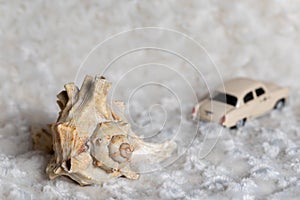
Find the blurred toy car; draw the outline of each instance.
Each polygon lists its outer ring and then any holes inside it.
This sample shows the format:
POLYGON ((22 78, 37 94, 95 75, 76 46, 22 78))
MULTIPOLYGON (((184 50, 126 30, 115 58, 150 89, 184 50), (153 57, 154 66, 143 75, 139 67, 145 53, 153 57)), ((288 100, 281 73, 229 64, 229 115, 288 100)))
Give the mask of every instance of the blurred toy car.
POLYGON ((281 109, 285 104, 288 97, 288 88, 278 86, 272 83, 268 83, 246 78, 237 78, 227 82, 218 88, 211 98, 206 99, 197 104, 193 109, 192 113, 193 119, 199 119, 205 121, 217 122, 226 127, 235 128, 239 128, 245 125, 246 121, 264 114, 273 109, 281 109))

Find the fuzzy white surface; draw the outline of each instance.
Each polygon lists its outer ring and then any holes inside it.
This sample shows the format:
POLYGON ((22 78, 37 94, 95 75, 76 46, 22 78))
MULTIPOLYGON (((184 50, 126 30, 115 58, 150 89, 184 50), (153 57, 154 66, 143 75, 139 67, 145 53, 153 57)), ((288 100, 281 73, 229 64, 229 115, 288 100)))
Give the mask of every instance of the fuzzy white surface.
MULTIPOLYGON (((196 1, 134 1, 47 1, 36 0, 32 1, 0 1, 0 96, 0 199, 105 199, 109 198, 126 199, 171 199, 175 198, 198 199, 297 199, 300 195, 300 126, 300 87, 299 83, 300 71, 300 2, 295 0, 277 1, 246 0, 242 1, 196 1), (259 119, 249 122, 246 127, 239 130, 224 130, 216 146, 208 156, 203 159, 198 158, 201 145, 205 136, 215 142, 219 127, 201 123, 200 132, 192 145, 182 157, 167 168, 143 175, 136 181, 116 179, 99 186, 81 187, 64 178, 49 181, 45 173, 45 168, 50 156, 33 150, 29 129, 31 125, 47 124, 55 121, 58 109, 55 103, 56 95, 62 88, 63 84, 74 80, 80 64, 87 54, 94 46, 110 36, 122 31, 144 26, 158 26, 172 29, 185 33, 200 42, 207 50, 218 66, 224 79, 239 76, 246 76, 285 85, 291 87, 291 97, 288 105, 282 112, 276 111, 259 119)), ((139 111, 156 102, 170 112, 165 131, 171 133, 178 124, 178 115, 182 116, 182 123, 176 139, 180 147, 188 147, 185 138, 192 138, 192 131, 194 124, 190 122, 187 116, 195 101, 188 101, 189 94, 178 80, 168 73, 158 71, 155 82, 165 80, 178 94, 182 103, 183 113, 179 113, 173 98, 154 93, 150 96, 143 90, 132 105, 132 119, 145 124, 148 118, 139 111)), ((130 81, 120 84, 118 97, 127 100, 129 91, 149 77, 153 77, 148 72, 142 76, 134 74, 130 81)), ((209 62, 204 61, 204 73, 209 83, 214 84, 216 77, 215 71, 210 71, 209 62)), ((192 79, 194 74, 188 70, 188 66, 174 59, 172 64, 183 65, 182 73, 192 79)), ((185 42, 175 40, 168 43, 179 49, 185 49, 185 42)), ((108 76, 114 82, 119 71, 122 75, 122 70, 113 70, 108 76)), ((109 59, 115 47, 110 47, 101 56, 109 59)), ((164 119, 159 115, 152 120, 154 127, 164 119)), ((197 96, 204 96, 205 87, 200 85, 197 96)), ((121 61, 118 65, 125 65, 137 60, 131 59, 121 61)), ((187 49, 185 53, 192 55, 194 51, 187 49)), ((153 109, 153 116, 162 111, 153 109)), ((196 82, 192 82, 193 87, 198 87, 196 82)))

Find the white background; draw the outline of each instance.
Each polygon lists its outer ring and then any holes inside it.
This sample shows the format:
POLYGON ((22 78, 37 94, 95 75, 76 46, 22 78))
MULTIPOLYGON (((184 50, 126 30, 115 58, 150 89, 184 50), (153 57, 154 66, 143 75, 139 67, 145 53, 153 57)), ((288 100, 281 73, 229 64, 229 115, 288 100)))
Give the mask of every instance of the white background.
MULTIPOLYGON (((130 1, 55 1, 0 1, 0 112, 0 199, 105 199, 109 197, 126 199, 155 198, 171 199, 176 198, 197 199, 201 198, 224 199, 230 198, 243 199, 267 198, 276 199, 296 199, 300 194, 300 158, 300 132, 299 128, 300 114, 299 84, 300 70, 300 2, 296 0, 276 1, 247 0, 243 1, 190 1, 130 1), (81 187, 66 178, 61 178, 50 181, 45 173, 45 168, 50 157, 42 152, 33 151, 29 127, 55 122, 58 111, 55 95, 62 90, 65 83, 74 81, 80 65, 91 49, 107 38, 122 31, 149 26, 169 28, 188 35, 203 45, 218 67, 224 79, 240 76, 245 76, 288 86, 291 90, 291 98, 286 108, 281 112, 275 111, 268 115, 250 122, 240 130, 224 130, 216 147, 205 159, 198 159, 200 145, 206 135, 214 142, 219 136, 219 127, 200 123, 201 132, 187 152, 173 165, 156 172, 142 175, 138 181, 115 179, 101 186, 81 187)), ((144 90, 131 105, 133 120, 143 123, 149 119, 143 115, 146 106, 157 103, 173 114, 168 116, 167 131, 171 131, 178 126, 178 115, 182 116, 183 128, 179 130, 177 141, 179 147, 185 147, 185 142, 179 138, 193 138, 192 125, 187 116, 195 101, 187 101, 191 94, 186 91, 178 79, 164 71, 158 74, 156 81, 168 82, 181 97, 183 112, 179 113, 172 105, 177 106, 173 98, 153 93, 149 96, 144 90)), ((174 56, 171 63, 176 67, 182 65, 181 72, 190 80, 193 88, 200 87, 195 92, 198 97, 203 97, 206 93, 205 87, 194 80, 196 75, 189 71, 189 66, 179 62, 174 56)), ((152 74, 142 72, 143 76, 137 75, 122 84, 116 96, 126 101, 134 86, 133 80, 139 83, 152 74)), ((221 82, 210 62, 204 57, 201 69, 211 87, 221 82)), ((185 53, 194 57, 198 55, 197 51, 186 48, 185 43, 171 38, 165 43, 177 49, 186 49, 185 53)), ((118 80, 117 75, 125 73, 118 67, 107 75, 113 83, 118 80)), ((114 45, 100 55, 109 60, 114 49, 114 45)), ((154 127, 163 120, 159 114, 156 118, 154 108, 152 122, 154 127)), ((119 65, 127 64, 136 60, 119 61, 119 65)), ((154 59, 155 62, 164 63, 161 59, 154 59)), ((200 51, 200 58, 206 56, 200 51)), ((123 45, 133 44, 132 40, 123 45)), ((167 57, 168 62, 173 58, 167 57)))

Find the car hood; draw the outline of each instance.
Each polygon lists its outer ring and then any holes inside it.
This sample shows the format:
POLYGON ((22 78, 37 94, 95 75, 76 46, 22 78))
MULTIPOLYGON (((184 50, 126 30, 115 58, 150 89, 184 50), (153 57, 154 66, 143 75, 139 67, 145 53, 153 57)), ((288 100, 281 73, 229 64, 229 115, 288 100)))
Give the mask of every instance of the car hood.
POLYGON ((224 103, 208 99, 201 104, 200 109, 201 115, 205 115, 204 118, 206 115, 206 118, 210 117, 212 121, 217 122, 219 123, 222 117, 229 112, 235 108, 235 107, 224 103))

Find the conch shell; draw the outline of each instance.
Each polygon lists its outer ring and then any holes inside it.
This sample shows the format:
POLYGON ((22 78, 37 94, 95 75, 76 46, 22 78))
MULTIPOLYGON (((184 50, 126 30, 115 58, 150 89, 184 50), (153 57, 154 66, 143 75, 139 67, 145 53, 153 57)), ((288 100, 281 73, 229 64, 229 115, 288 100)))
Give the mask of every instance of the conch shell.
POLYGON ((125 177, 129 179, 137 179, 139 174, 131 170, 130 166, 132 157, 136 154, 154 155, 158 158, 157 162, 170 156, 176 147, 176 143, 169 141, 161 144, 147 143, 143 141, 132 132, 129 124, 124 116, 124 109, 125 107, 123 102, 113 102, 110 107, 107 103, 107 97, 111 84, 103 77, 95 76, 97 77, 86 76, 81 88, 77 88, 74 83, 65 84, 65 90, 58 94, 58 104, 61 110, 56 123, 49 125, 48 130, 44 129, 37 131, 33 134, 34 146, 38 149, 54 151, 54 154, 46 169, 51 180, 62 175, 70 177, 81 185, 100 184, 115 177, 125 177), (48 143, 52 140, 52 144, 48 143))

